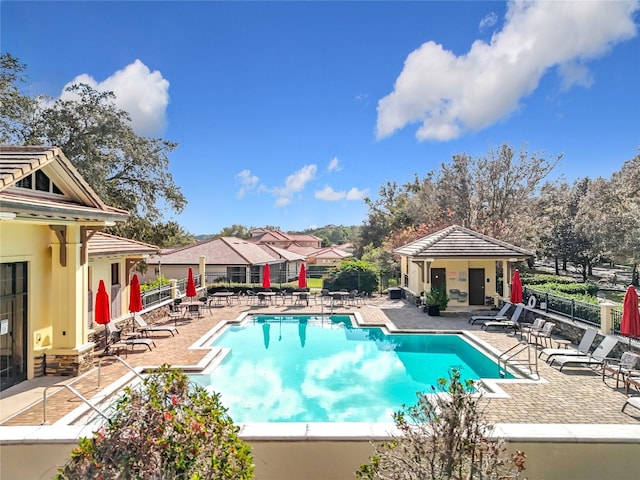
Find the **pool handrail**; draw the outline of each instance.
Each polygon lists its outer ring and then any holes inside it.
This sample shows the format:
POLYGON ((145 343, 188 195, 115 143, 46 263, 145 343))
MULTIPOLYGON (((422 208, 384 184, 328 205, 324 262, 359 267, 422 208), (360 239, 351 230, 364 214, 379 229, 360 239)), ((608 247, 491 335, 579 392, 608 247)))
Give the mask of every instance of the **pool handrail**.
POLYGON ((117 355, 107 355, 101 357, 98 362, 98 371, 97 388, 100 388, 101 382, 101 367, 102 361, 106 358, 110 358, 118 360, 121 363, 137 376, 138 378, 143 379, 143 378, 133 367, 120 357, 117 355))
POLYGON ((43 425, 47 424, 47 417, 46 413, 47 407, 47 392, 49 388, 65 388, 96 412, 107 420, 108 424, 111 422, 110 418, 103 412, 93 405, 90 401, 74 388, 67 384, 55 384, 53 385, 46 386, 43 392, 43 425))

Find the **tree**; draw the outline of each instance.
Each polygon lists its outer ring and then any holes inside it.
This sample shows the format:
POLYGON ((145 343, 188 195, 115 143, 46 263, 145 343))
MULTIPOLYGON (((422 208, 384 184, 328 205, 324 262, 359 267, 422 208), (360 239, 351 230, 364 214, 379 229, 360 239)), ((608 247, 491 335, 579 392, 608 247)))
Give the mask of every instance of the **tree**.
POLYGON ((162 208, 166 207, 179 213, 186 204, 186 199, 175 184, 169 170, 169 155, 178 145, 162 139, 155 139, 139 136, 133 131, 128 114, 115 106, 113 92, 99 92, 84 83, 69 86, 66 91, 74 95, 70 100, 58 99, 53 105, 45 110, 35 126, 32 140, 59 146, 70 160, 106 203, 129 211, 133 217, 140 217, 154 223, 163 217, 162 208))
POLYGON ((363 224, 358 246, 360 255, 364 245, 371 244, 378 248, 388 236, 419 224, 447 226, 456 223, 499 239, 526 246, 534 246, 537 240, 532 233, 533 201, 543 181, 553 169, 562 156, 546 159, 538 153, 530 154, 524 146, 517 152, 507 143, 494 150, 490 150, 486 156, 474 158, 466 154, 455 154, 450 163, 441 163, 440 170, 429 172, 423 179, 416 177, 413 181, 401 186, 389 182, 379 190, 378 200, 365 199, 369 209, 368 217, 363 224))
POLYGON ((40 112, 40 104, 46 97, 31 97, 23 95, 20 91, 19 85, 27 83, 27 78, 25 74, 26 65, 20 63, 17 58, 8 53, 1 53, 0 58, 0 107, 0 144, 24 144, 31 135, 31 130, 34 120, 40 112))
POLYGON ((30 144, 53 145, 60 147, 84 178, 106 204, 129 211, 131 224, 109 230, 110 233, 126 232, 130 238, 163 245, 170 242, 166 239, 156 240, 163 227, 168 227, 167 236, 176 235, 171 223, 162 224, 166 211, 180 213, 186 204, 186 199, 174 182, 169 170, 169 154, 177 147, 175 143, 158 138, 149 138, 138 135, 133 130, 128 113, 116 107, 113 92, 99 92, 84 84, 76 84, 67 88, 70 99, 60 99, 45 107, 41 97, 28 97, 20 93, 20 84, 26 83, 25 66, 9 54, 3 54, 0 58, 0 99, 3 107, 0 116, 0 139, 16 144, 30 144), (152 231, 154 239, 146 235, 152 231))
POLYGON ((251 237, 251 229, 239 224, 235 224, 230 227, 225 227, 216 235, 213 237, 234 237, 246 239, 251 237))
POLYGON ((141 479, 200 479, 243 480, 253 478, 253 464, 249 446, 241 440, 238 434, 239 429, 228 415, 217 393, 210 394, 202 387, 190 384, 187 375, 164 364, 158 371, 145 378, 141 387, 126 387, 124 396, 118 403, 115 413, 106 426, 97 430, 92 437, 81 439, 70 460, 59 472, 57 479, 64 480, 132 478, 141 479))
POLYGON ((525 468, 525 453, 518 451, 508 454, 502 441, 491 437, 493 426, 483 423, 482 398, 474 395, 472 380, 462 381, 458 370, 451 370, 449 381, 439 378, 438 389, 432 388, 431 394, 418 394, 416 406, 404 406, 402 410, 394 414, 394 421, 401 434, 390 441, 376 446, 370 462, 362 465, 356 473, 357 478, 368 480, 439 480, 504 479, 517 478, 525 468))
POLYGON ((547 182, 542 188, 539 196, 536 200, 535 210, 538 214, 537 220, 533 225, 537 232, 538 240, 537 251, 542 256, 551 256, 554 260, 555 274, 560 276, 559 260, 563 260, 563 269, 566 269, 566 263, 570 250, 571 234, 573 230, 573 222, 575 213, 571 215, 569 199, 571 188, 567 183, 555 183, 547 182))

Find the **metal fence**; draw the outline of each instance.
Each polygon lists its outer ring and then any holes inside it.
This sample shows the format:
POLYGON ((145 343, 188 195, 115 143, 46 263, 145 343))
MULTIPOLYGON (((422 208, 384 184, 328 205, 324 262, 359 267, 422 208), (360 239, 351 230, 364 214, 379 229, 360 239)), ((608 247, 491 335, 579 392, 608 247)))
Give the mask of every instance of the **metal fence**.
POLYGON ((142 303, 144 310, 152 306, 163 302, 171 298, 171 284, 165 284, 156 288, 145 290, 142 294, 142 303))
POLYGON ((559 314, 567 317, 573 320, 577 320, 598 327, 601 325, 601 311, 600 306, 568 298, 537 290, 529 287, 524 287, 524 297, 523 301, 526 303, 530 296, 535 295, 545 312, 550 312, 559 314))

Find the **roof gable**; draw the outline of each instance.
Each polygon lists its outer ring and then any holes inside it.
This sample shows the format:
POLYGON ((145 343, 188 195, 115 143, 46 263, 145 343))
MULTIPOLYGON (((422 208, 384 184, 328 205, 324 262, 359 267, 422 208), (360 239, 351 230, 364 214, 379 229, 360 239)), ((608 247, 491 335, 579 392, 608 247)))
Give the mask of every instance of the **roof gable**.
POLYGON ((44 215, 51 219, 60 218, 72 218, 78 220, 123 221, 129 213, 125 211, 107 206, 83 178, 58 147, 36 146, 0 146, 0 198, 3 212, 12 212, 27 217, 35 217, 44 215), (16 184, 37 177, 39 171, 43 173, 42 178, 51 182, 53 192, 34 188, 27 188, 16 184))
POLYGON ((534 253, 522 248, 482 234, 458 225, 453 225, 435 233, 416 240, 394 250, 394 253, 404 256, 413 257, 448 258, 497 258, 514 257, 520 259, 533 257, 534 253))

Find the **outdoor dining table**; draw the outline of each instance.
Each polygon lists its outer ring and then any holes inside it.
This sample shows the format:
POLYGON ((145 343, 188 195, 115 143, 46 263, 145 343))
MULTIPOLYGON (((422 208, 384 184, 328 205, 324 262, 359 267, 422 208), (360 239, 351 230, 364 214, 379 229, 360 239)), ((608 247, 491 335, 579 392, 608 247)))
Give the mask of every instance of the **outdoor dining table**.
POLYGON ((184 314, 193 317, 198 318, 202 317, 202 308, 205 304, 201 301, 194 301, 190 302, 182 302, 180 305, 181 308, 184 308, 184 314))
POLYGON ((229 306, 231 303, 231 298, 236 294, 233 292, 216 292, 210 296, 211 298, 210 303, 213 301, 216 305, 220 305, 223 299, 227 301, 226 302, 229 306))
POLYGON ((329 295, 331 298, 331 306, 334 306, 335 303, 338 302, 344 306, 345 300, 349 297, 350 293, 349 292, 339 291, 331 291, 330 290, 329 295))
POLYGON ((306 301, 307 307, 309 304, 309 300, 311 295, 310 292, 293 292, 293 297, 295 297, 295 302, 296 304, 301 301, 306 301))
POLYGON ((258 292, 257 294, 259 302, 263 302, 267 301, 272 304, 272 298, 276 296, 276 292, 258 292))

